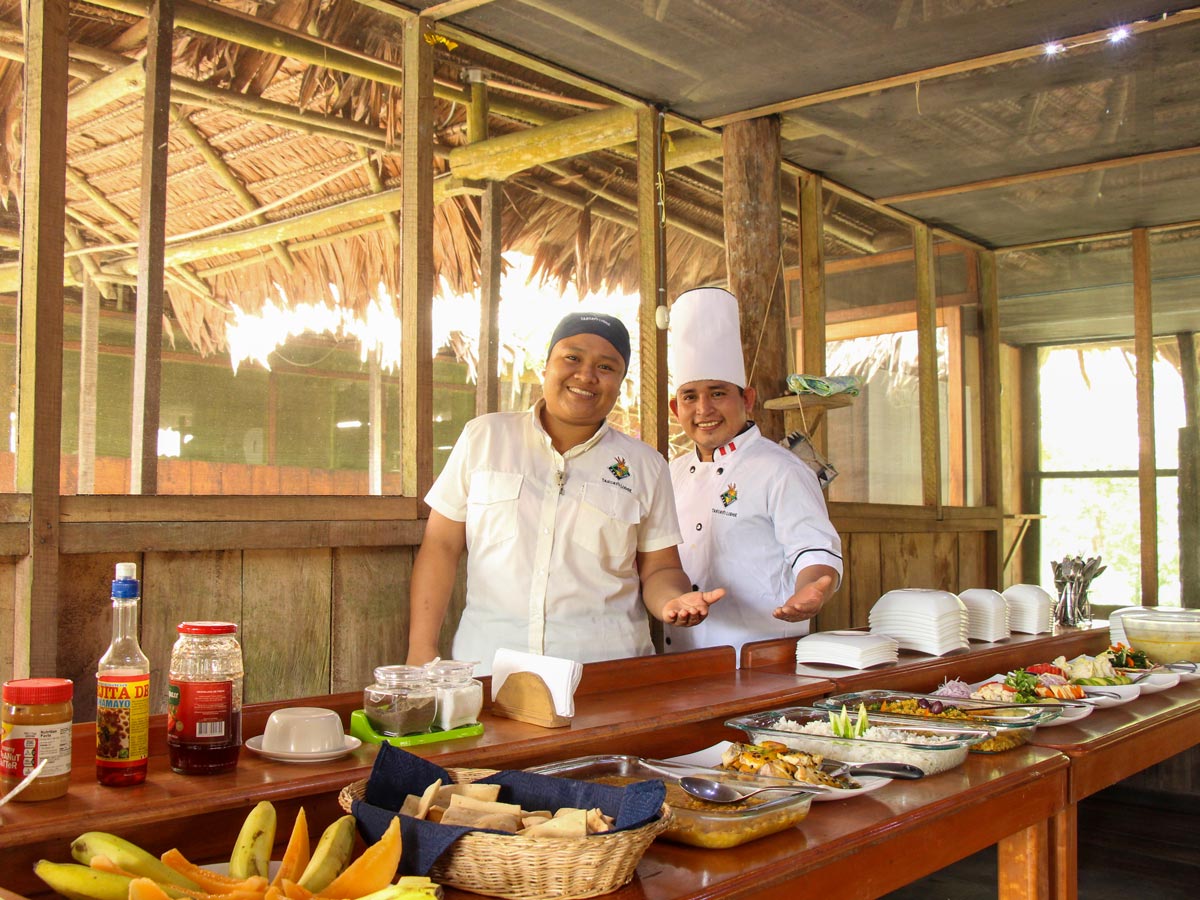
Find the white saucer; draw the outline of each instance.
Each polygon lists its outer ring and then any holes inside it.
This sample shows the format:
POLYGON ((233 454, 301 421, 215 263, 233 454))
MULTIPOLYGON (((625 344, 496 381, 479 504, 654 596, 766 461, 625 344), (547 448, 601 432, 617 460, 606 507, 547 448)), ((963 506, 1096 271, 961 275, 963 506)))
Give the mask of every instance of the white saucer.
POLYGON ((327 761, 339 758, 351 752, 361 746, 361 739, 348 735, 344 736, 344 746, 338 750, 312 753, 308 752, 270 751, 262 747, 262 734, 245 740, 244 746, 252 752, 269 759, 277 761, 305 763, 327 761))

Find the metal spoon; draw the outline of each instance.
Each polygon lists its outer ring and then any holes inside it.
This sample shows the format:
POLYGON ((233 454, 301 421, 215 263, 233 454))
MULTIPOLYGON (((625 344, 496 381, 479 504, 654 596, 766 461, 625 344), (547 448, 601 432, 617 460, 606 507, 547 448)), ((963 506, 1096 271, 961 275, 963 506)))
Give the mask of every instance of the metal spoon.
POLYGON ((829 777, 837 778, 844 775, 852 777, 859 775, 874 776, 910 780, 920 779, 926 775, 924 771, 915 765, 892 762, 880 762, 856 764, 840 762, 833 760, 826 760, 822 768, 829 777))
POLYGON ((806 794, 819 793, 822 789, 817 785, 794 785, 767 786, 744 792, 730 785, 710 779, 696 776, 685 776, 679 779, 679 785, 687 793, 700 799, 716 803, 733 803, 766 791, 782 791, 790 793, 806 794))

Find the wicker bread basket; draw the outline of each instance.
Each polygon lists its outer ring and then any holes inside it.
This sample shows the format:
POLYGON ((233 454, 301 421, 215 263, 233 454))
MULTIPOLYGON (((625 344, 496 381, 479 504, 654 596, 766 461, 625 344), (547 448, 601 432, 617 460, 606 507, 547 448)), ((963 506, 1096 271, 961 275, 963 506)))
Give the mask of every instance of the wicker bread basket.
MULTIPOLYGON (((533 837, 473 831, 462 835, 437 861, 428 874, 434 881, 476 893, 516 900, 563 900, 592 897, 613 891, 632 879, 637 863, 656 836, 668 827, 672 811, 664 802, 660 817, 638 828, 577 838, 533 837)), ((339 793, 338 802, 346 812, 351 812, 353 801, 365 797, 366 779, 347 784, 339 793)), ((469 783, 497 773, 493 770, 452 768, 447 770, 456 783, 469 783)))

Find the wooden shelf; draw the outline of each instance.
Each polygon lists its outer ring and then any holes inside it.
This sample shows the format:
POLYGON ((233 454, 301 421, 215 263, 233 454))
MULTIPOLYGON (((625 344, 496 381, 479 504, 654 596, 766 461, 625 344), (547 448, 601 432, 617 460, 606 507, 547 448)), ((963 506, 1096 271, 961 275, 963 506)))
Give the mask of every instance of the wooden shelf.
POLYGON ((826 397, 814 394, 791 394, 765 401, 763 405, 766 409, 783 411, 786 432, 801 431, 811 438, 815 434, 821 423, 827 410, 848 407, 856 397, 845 392, 826 397))

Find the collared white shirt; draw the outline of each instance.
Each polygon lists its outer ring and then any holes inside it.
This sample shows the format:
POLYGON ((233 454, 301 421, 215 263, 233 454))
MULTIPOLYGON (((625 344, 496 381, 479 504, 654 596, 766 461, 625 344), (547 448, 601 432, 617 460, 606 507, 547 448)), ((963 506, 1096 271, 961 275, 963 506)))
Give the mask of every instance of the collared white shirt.
POLYGON ((641 601, 635 554, 678 545, 680 538, 667 463, 652 447, 603 424, 595 436, 559 455, 539 419, 543 400, 526 412, 488 414, 469 421, 425 500, 433 509, 450 519, 466 523, 467 559, 467 603, 452 646, 455 659, 480 661, 479 674, 489 674, 495 650, 502 647, 587 662, 653 653, 647 612, 641 601))
POLYGON ((841 542, 828 517, 825 502, 814 472, 790 451, 762 437, 757 425, 753 425, 714 453, 712 462, 702 462, 695 451, 678 456, 670 465, 683 541, 679 551, 685 572, 698 589, 726 588, 726 595, 710 608, 707 619, 693 628, 666 627, 667 652, 678 652, 698 647, 733 645, 740 655, 741 645, 751 641, 808 634, 808 622, 788 623, 774 618, 771 613, 794 593, 796 577, 805 567, 821 564, 842 572, 841 542))

